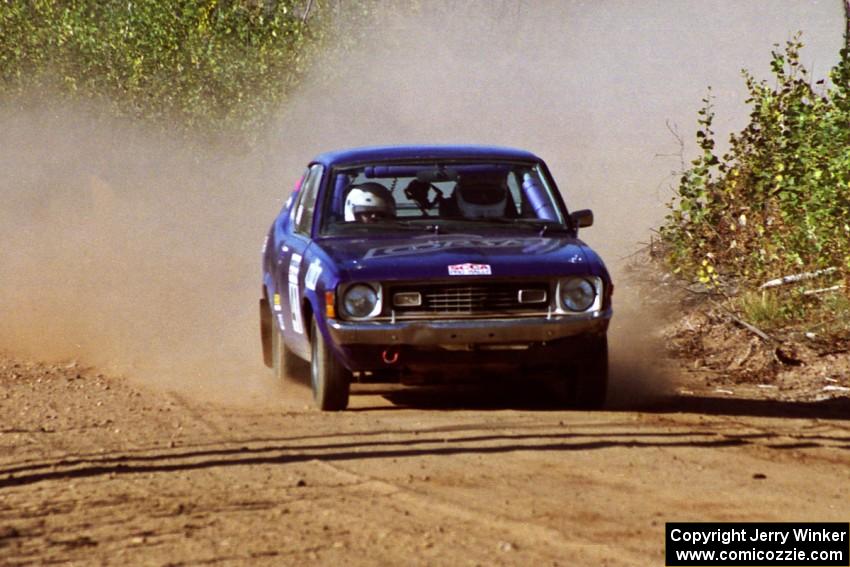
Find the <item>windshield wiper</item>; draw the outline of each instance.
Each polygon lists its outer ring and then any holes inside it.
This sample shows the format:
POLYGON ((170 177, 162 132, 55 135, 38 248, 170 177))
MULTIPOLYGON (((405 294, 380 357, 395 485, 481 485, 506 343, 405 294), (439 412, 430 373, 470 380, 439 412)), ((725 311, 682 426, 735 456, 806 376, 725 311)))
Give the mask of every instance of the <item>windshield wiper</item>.
POLYGON ((492 218, 470 219, 462 219, 463 222, 468 222, 482 224, 492 224, 529 227, 533 230, 538 231, 539 236, 543 236, 549 231, 568 232, 569 228, 565 225, 557 221, 535 219, 494 217, 492 218))
MULTIPOLYGON (((392 219, 382 219, 369 223, 343 223, 336 225, 336 229, 364 231, 401 230, 423 232, 430 232, 437 235, 451 231, 452 225, 494 225, 529 228, 538 232, 542 238, 548 231, 569 232, 568 227, 556 221, 552 221, 536 219, 516 219, 500 217, 472 219, 462 218, 446 218, 392 219)), ((461 228, 456 226, 455 229, 461 228)))
POLYGON ((337 231, 356 231, 379 232, 383 230, 394 229, 399 229, 409 231, 422 231, 424 227, 420 225, 409 224, 408 222, 389 219, 366 223, 356 223, 352 222, 342 223, 337 223, 333 225, 333 229, 337 231))
POLYGON ((383 223, 401 227, 412 230, 434 232, 434 234, 439 234, 440 227, 438 223, 430 222, 424 223, 421 221, 427 221, 440 220, 438 219, 431 219, 426 218, 422 219, 400 220, 399 219, 383 221, 381 222, 383 223))
POLYGON ((531 224, 538 232, 539 236, 544 236, 548 231, 561 232, 569 232, 569 228, 561 223, 554 221, 538 221, 531 224))

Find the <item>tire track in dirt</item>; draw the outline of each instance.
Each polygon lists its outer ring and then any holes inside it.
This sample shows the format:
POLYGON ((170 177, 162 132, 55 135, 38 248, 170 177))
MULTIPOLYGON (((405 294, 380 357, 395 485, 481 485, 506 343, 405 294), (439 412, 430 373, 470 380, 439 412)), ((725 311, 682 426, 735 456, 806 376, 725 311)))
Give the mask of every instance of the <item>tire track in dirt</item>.
POLYGON ((463 505, 444 500, 433 494, 404 489, 402 486, 353 472, 337 464, 317 460, 310 462, 339 478, 342 482, 359 485, 378 494, 396 501, 405 508, 425 514, 437 514, 443 518, 452 518, 460 521, 498 530, 507 537, 504 544, 520 548, 549 549, 554 557, 569 557, 571 561, 586 564, 597 562, 602 555, 627 561, 631 560, 638 561, 638 557, 624 558, 620 552, 605 544, 573 541, 566 540, 563 533, 548 527, 515 520, 480 509, 469 503, 463 505))
POLYGON ((197 405, 192 403, 183 395, 174 391, 168 391, 167 396, 172 400, 188 414, 210 434, 214 437, 219 438, 224 434, 223 429, 217 425, 214 421, 206 417, 203 412, 197 409, 197 405))
MULTIPOLYGON (((326 462, 409 457, 425 453, 433 455, 495 454, 517 452, 539 452, 582 451, 617 448, 663 447, 715 447, 757 446, 783 450, 828 447, 850 450, 850 438, 785 434, 764 430, 760 432, 734 433, 729 431, 736 424, 722 423, 699 430, 670 431, 669 427, 677 422, 668 418, 654 421, 664 423, 669 430, 636 432, 622 431, 577 433, 568 431, 512 434, 490 432, 474 435, 427 437, 419 435, 365 442, 361 440, 313 444, 283 439, 271 445, 259 445, 254 442, 227 442, 196 450, 170 449, 146 454, 116 453, 101 454, 94 458, 74 458, 23 464, 7 463, 0 470, 0 489, 66 478, 83 478, 107 475, 126 475, 170 471, 219 468, 232 466, 303 462, 318 459, 326 462)), ((201 420, 214 438, 221 437, 221 427, 201 420)), ((192 418, 198 419, 199 412, 192 411, 192 418)))

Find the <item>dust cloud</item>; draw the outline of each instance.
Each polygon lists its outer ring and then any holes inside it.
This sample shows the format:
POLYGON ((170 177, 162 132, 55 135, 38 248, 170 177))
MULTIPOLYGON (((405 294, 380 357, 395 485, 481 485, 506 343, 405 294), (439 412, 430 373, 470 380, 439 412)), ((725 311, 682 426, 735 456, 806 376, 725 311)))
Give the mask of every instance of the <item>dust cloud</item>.
POLYGON ((186 150, 177 144, 130 125, 93 118, 91 112, 68 108, 59 113, 36 110, 2 117, 0 172, 4 206, 0 214, 0 348, 39 359, 71 359, 162 384, 213 392, 219 388, 244 392, 266 391, 256 357, 255 321, 260 249, 266 219, 249 209, 272 211, 281 201, 257 177, 259 170, 252 160, 186 150))
MULTIPOLYGON (((598 222, 581 235, 602 254, 617 278, 624 258, 644 243, 663 217, 681 148, 665 124, 675 125, 685 141, 685 160, 693 154, 692 137, 695 113, 710 84, 716 97, 720 138, 744 124, 745 112, 741 67, 766 77, 771 46, 802 30, 807 46, 802 58, 819 78, 835 63, 842 40, 843 16, 840 1, 605 1, 539 2, 519 1, 426 2, 402 15, 376 16, 369 42, 359 51, 331 50, 287 105, 266 142, 249 156, 223 148, 192 150, 137 125, 107 120, 91 110, 64 106, 13 112, 0 109, 0 328, 0 349, 40 359, 74 359, 161 385, 236 401, 265 398, 275 388, 260 361, 256 302, 260 289, 260 248, 265 231, 308 159, 318 152, 339 147, 393 143, 487 143, 529 148, 548 161, 570 208, 594 208, 598 222)), ((636 383, 636 361, 652 359, 655 346, 636 345, 632 337, 650 334, 653 317, 632 304, 615 319, 612 336, 616 388, 636 383)), ((627 300, 619 288, 615 300, 627 300)))

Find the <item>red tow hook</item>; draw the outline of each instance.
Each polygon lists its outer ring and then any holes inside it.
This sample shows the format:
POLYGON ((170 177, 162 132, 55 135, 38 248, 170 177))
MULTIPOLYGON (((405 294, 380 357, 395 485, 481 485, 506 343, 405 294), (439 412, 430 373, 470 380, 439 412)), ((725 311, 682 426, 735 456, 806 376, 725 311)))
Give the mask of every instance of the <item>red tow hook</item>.
POLYGON ((387 349, 382 352, 382 359, 384 363, 390 365, 394 364, 398 361, 399 357, 399 350, 393 350, 387 349))

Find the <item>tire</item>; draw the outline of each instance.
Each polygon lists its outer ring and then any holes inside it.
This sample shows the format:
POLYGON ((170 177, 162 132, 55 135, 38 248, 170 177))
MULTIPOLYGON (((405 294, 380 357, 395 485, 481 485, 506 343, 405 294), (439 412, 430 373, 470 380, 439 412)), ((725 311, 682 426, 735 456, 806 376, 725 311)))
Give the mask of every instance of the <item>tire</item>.
POLYGON ((261 344, 264 364, 269 368, 274 368, 272 344, 273 339, 272 334, 274 331, 274 324, 268 301, 264 298, 260 300, 259 307, 260 329, 261 344))
POLYGON ((607 335, 591 342, 576 367, 574 401, 577 408, 590 410, 603 408, 607 395, 609 369, 607 335))
POLYGON ((283 340, 280 331, 275 325, 271 331, 272 337, 272 359, 274 375, 276 382, 282 383, 284 380, 286 375, 285 368, 285 357, 283 340))
POLYGON ((271 332, 272 336, 271 341, 272 362, 275 380, 279 383, 283 384, 288 381, 303 381, 307 375, 307 364, 286 346, 281 333, 277 326, 273 325, 271 332))
POLYGON ((324 411, 342 411, 348 406, 351 378, 351 374, 336 358, 326 343, 316 324, 314 318, 311 322, 311 381, 314 399, 318 408, 324 411))

